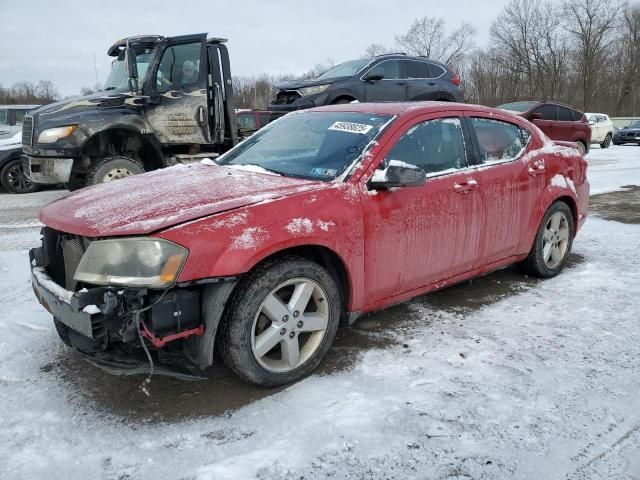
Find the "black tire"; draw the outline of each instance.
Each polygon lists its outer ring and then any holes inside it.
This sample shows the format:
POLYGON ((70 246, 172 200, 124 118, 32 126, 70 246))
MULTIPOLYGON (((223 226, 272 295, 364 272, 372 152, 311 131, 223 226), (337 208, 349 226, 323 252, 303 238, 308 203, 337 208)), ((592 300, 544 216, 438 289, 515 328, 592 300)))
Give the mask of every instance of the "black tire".
POLYGON ((0 182, 5 190, 11 193, 21 194, 34 192, 39 189, 39 185, 33 182, 28 178, 23 169, 21 159, 12 159, 0 170, 0 182))
POLYGON ((68 327, 54 317, 54 324, 57 332, 62 341, 68 346, 86 354, 91 354, 104 351, 108 348, 108 340, 106 336, 96 340, 88 338, 68 327))
MULTIPOLYGON (((284 256, 264 263, 256 268, 237 286, 223 318, 217 340, 218 350, 226 364, 241 377, 250 382, 265 387, 273 387, 293 382, 311 373, 318 365, 331 346, 337 330, 342 309, 341 298, 335 279, 321 266, 304 258, 296 256, 284 256), (326 329, 318 344, 307 359, 293 369, 278 372, 270 370, 260 363, 253 351, 252 345, 253 331, 260 317, 259 313, 265 299, 282 284, 293 279, 311 279, 320 286, 326 296, 328 319, 326 329)), ((287 323, 276 327, 293 328, 296 322, 293 317, 287 323)), ((270 352, 277 352, 283 344, 277 343, 270 352)), ((290 330, 281 340, 286 340, 286 335, 297 334, 290 330)), ((298 332, 297 343, 305 335, 298 332)), ((307 344, 299 343, 301 352, 307 344)))
POLYGON ((535 237, 533 245, 528 256, 520 265, 521 269, 527 273, 543 278, 550 278, 558 275, 564 267, 571 252, 572 244, 575 232, 574 218, 570 207, 562 201, 557 201, 551 205, 545 214, 541 222, 535 237), (566 222, 568 229, 568 237, 565 251, 561 259, 557 265, 548 265, 544 258, 545 233, 551 218, 555 213, 562 213, 566 222))
POLYGON ((600 144, 600 147, 603 149, 609 148, 611 144, 612 140, 612 135, 608 133, 603 142, 603 143, 600 144))
POLYGON ((126 177, 131 175, 140 174, 145 172, 144 165, 138 160, 134 158, 122 156, 110 156, 92 163, 87 172, 86 181, 86 186, 94 185, 126 177))
POLYGON ((588 151, 586 143, 585 143, 582 141, 577 141, 578 149, 578 150, 583 158, 587 153, 588 151))
POLYGON ((354 101, 353 99, 343 98, 339 98, 339 99, 334 101, 333 104, 348 104, 354 101))

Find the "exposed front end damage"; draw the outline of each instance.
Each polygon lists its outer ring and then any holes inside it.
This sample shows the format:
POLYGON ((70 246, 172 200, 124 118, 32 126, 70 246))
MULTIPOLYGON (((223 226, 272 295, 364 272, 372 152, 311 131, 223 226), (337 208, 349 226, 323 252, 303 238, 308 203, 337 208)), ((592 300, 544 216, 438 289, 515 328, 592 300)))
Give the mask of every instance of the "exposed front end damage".
POLYGON ((81 259, 93 239, 64 233, 45 226, 41 246, 30 250, 33 289, 38 301, 52 314, 58 334, 66 344, 86 354, 93 355, 116 349, 120 352, 141 349, 161 350, 168 348, 172 350, 181 349, 198 368, 204 369, 213 363, 215 333, 227 300, 236 283, 235 279, 209 279, 206 285, 195 283, 184 285, 177 284, 165 289, 139 288, 116 286, 97 286, 77 281, 74 277, 81 259))

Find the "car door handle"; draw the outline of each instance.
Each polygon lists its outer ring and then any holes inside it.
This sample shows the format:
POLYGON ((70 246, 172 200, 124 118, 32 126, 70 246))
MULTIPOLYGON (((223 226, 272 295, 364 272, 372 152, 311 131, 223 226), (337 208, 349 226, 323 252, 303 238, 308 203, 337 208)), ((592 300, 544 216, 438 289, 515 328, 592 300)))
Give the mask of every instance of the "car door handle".
POLYGON ((406 82, 396 82, 396 85, 400 85, 401 86, 406 84, 406 82))
POLYGON ((534 177, 543 174, 545 171, 545 166, 543 165, 539 165, 535 167, 529 167, 528 170, 529 175, 534 177))
POLYGON ((478 189, 478 182, 472 179, 465 182, 460 183, 456 182, 453 187, 454 191, 458 193, 463 193, 467 194, 478 189))

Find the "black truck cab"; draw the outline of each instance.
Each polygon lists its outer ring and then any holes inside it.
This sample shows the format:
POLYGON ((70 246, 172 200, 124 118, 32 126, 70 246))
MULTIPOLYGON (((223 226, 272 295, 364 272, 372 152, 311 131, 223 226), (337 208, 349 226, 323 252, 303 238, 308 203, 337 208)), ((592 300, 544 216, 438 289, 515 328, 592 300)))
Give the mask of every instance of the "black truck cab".
POLYGON ((25 116, 22 129, 23 165, 32 182, 46 184, 67 184, 71 190, 185 162, 220 155, 238 143, 229 57, 224 38, 208 38, 205 33, 173 37, 151 35, 131 37, 116 42, 108 49, 108 55, 114 58, 111 72, 102 91, 86 96, 65 100, 42 107, 25 116))

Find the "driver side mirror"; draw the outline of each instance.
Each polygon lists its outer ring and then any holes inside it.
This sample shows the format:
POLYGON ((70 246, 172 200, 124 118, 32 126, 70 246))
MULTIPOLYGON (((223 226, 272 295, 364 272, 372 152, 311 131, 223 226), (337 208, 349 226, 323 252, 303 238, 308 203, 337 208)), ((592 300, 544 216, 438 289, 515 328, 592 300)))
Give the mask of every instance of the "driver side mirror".
POLYGON ((588 123, 588 125, 592 126, 596 124, 596 122, 594 120, 590 120, 588 123))
POLYGON ((126 53, 127 67, 129 75, 128 83, 129 89, 133 94, 137 94, 139 91, 138 77, 137 62, 135 51, 129 40, 127 40, 126 47, 126 53))
POLYGON ((380 189, 387 189, 397 187, 416 187, 423 186, 426 182, 426 173, 421 168, 391 159, 390 165, 385 168, 376 170, 368 183, 368 187, 373 190, 380 189))
POLYGON ((380 73, 369 73, 363 77, 363 80, 369 82, 373 82, 378 81, 384 79, 384 75, 380 73))

